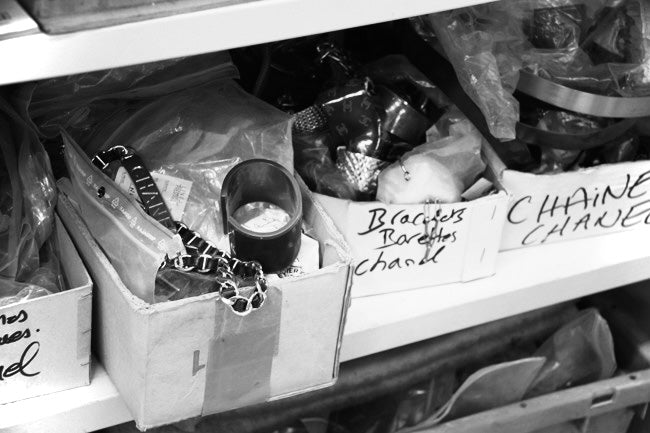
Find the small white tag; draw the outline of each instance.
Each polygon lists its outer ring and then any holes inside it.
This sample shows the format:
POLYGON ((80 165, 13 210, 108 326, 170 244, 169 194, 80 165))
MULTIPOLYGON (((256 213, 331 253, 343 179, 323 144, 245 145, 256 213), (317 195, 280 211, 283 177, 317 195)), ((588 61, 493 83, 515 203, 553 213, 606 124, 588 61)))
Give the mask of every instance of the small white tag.
POLYGON ((490 181, 483 177, 481 177, 471 186, 467 190, 461 194, 461 197, 467 201, 471 201, 479 198, 485 195, 495 187, 490 181))
POLYGON ((278 274, 266 274, 267 280, 271 282, 280 279, 291 277, 295 277, 313 272, 319 269, 319 243, 314 239, 302 233, 301 238, 301 247, 298 255, 293 264, 283 271, 278 274))
MULTIPOLYGON (((184 212, 193 183, 187 180, 167 175, 153 172, 151 175, 159 190, 165 203, 170 211, 173 220, 178 221, 182 221, 184 212)), ((115 179, 115 181, 120 188, 137 199, 139 198, 133 182, 127 171, 123 167, 119 167, 115 179)))

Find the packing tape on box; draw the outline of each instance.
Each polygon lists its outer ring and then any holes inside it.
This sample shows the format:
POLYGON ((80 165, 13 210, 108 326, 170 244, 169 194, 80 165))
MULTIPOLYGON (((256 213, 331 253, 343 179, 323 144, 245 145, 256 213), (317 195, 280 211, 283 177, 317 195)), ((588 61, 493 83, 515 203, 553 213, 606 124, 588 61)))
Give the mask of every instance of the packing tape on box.
POLYGON ((594 94, 573 89, 546 79, 525 71, 521 71, 517 87, 519 91, 545 102, 567 110, 595 116, 613 118, 633 118, 650 116, 650 97, 614 97, 594 94))
POLYGON ((229 308, 218 299, 214 336, 211 342, 206 368, 206 383, 202 413, 207 414, 219 412, 265 401, 271 397, 271 378, 274 359, 278 352, 280 338, 282 303, 282 293, 277 287, 269 286, 265 303, 260 309, 244 317, 233 314, 229 308))

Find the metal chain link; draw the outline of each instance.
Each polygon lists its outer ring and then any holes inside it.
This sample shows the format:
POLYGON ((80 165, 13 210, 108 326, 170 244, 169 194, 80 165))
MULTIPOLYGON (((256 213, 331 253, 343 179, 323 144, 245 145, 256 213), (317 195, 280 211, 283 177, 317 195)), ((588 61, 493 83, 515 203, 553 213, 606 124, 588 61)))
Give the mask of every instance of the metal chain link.
POLYGON ((204 239, 197 233, 188 228, 185 224, 177 222, 177 232, 180 236, 186 248, 187 253, 169 260, 168 264, 179 270, 186 272, 210 273, 215 276, 222 301, 231 307, 234 313, 243 316, 261 307, 266 299, 267 283, 261 265, 255 261, 243 261, 231 256, 227 253, 218 249, 215 245, 204 239), (248 298, 240 294, 239 286, 235 283, 235 277, 245 280, 253 279, 254 287, 253 293, 248 298))
MULTIPOLYGON (((197 233, 181 222, 175 222, 176 233, 180 236, 187 252, 169 259, 161 264, 160 270, 170 266, 182 272, 194 272, 214 275, 220 297, 223 302, 230 307, 235 314, 245 316, 262 306, 266 299, 267 283, 261 264, 255 261, 243 261, 231 256, 227 252, 219 250, 215 245, 204 239, 197 233), (247 280, 252 280, 253 284, 251 293, 248 297, 242 295, 236 279, 247 280)), ((97 154, 92 159, 93 164, 103 171, 107 168, 111 162, 122 161, 126 158, 135 154, 134 150, 123 146, 115 146, 97 154)), ((130 175, 129 168, 125 166, 130 175)), ((136 183, 136 189, 140 185, 136 183)), ((137 167, 142 170, 143 166, 137 167)))

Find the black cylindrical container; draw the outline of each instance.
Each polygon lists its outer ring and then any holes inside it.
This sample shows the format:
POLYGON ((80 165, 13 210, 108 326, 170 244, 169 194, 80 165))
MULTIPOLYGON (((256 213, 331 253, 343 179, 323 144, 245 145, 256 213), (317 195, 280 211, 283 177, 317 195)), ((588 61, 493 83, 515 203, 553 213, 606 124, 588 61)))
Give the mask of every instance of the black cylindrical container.
POLYGON ((264 159, 251 159, 236 165, 225 177, 221 192, 221 200, 224 231, 229 237, 232 255, 241 260, 256 260, 262 265, 264 272, 273 273, 283 270, 294 262, 300 249, 301 239, 302 205, 301 192, 293 175, 278 163, 264 159), (234 217, 234 212, 243 205, 254 202, 269 202, 281 208, 290 215, 289 222, 278 230, 267 233, 254 232, 241 225, 234 217))

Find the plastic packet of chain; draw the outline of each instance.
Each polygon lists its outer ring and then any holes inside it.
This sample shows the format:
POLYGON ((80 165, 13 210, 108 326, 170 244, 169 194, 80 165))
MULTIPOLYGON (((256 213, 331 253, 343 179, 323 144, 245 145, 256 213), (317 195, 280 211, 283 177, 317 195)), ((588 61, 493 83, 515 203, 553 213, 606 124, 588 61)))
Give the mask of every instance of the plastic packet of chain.
POLYGON ((93 236, 104 251, 126 285, 134 294, 147 302, 154 303, 154 297, 156 274, 166 257, 175 257, 185 252, 180 237, 163 227, 141 209, 137 202, 125 193, 109 178, 90 162, 71 137, 64 133, 63 138, 65 145, 65 161, 73 184, 76 200, 79 204, 81 215, 93 236))

